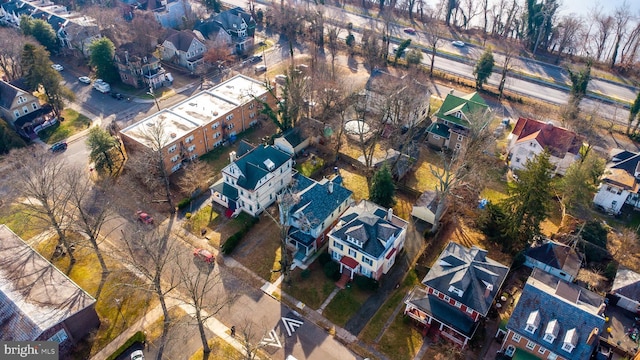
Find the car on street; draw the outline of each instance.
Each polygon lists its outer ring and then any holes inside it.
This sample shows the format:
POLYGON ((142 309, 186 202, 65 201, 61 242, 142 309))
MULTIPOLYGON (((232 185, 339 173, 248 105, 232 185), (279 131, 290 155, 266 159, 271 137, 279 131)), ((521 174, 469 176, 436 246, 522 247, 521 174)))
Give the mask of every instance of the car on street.
POLYGON ((417 34, 416 33, 416 30, 413 28, 405 28, 403 31, 408 34, 413 35, 417 34))
POLYGON ((122 100, 123 99, 123 95, 119 93, 115 92, 111 92, 110 94, 111 96, 112 97, 118 100, 122 100))
POLYGON ((249 61, 252 63, 256 63, 261 61, 263 57, 261 56, 263 55, 256 55, 249 58, 249 61))
POLYGON ((52 64, 51 66, 54 70, 59 71, 63 71, 63 69, 64 69, 62 65, 58 64, 52 64))
POLYGON ((283 74, 277 74, 279 75, 275 75, 274 79, 277 83, 282 84, 284 84, 286 82, 287 78, 287 76, 283 74))
POLYGON ((103 93, 109 93, 111 90, 110 86, 108 83, 101 79, 96 79, 93 84, 93 87, 97 90, 103 93))
POLYGON ((140 210, 139 209, 136 213, 138 221, 144 224, 153 224, 154 222, 154 220, 152 216, 151 216, 147 213, 140 210))
POLYGON ((265 72, 267 69, 266 65, 258 65, 256 66, 255 67, 255 73, 258 73, 265 72))
POLYGON ((80 76, 78 79, 79 82, 85 84, 89 84, 91 83, 91 79, 89 77, 85 76, 80 76))
POLYGON ((452 41, 452 45, 458 47, 464 47, 466 44, 463 42, 458 40, 456 41, 452 41))
POLYGON ((132 352, 130 356, 130 359, 133 360, 144 360, 144 356, 142 350, 137 350, 133 352, 132 352))
POLYGON ((215 259, 214 255, 209 251, 205 249, 197 248, 195 249, 194 250, 194 257, 198 259, 211 264, 214 263, 215 259))
POLYGON ((66 142, 57 142, 51 146, 49 150, 54 153, 61 152, 65 151, 66 150, 68 146, 66 142))

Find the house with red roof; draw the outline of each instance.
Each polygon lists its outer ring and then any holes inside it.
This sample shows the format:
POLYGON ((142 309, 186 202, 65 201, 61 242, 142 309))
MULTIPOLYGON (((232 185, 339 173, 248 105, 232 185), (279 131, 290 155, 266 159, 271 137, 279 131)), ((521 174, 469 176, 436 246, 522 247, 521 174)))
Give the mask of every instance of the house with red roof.
POLYGON ((579 135, 574 132, 564 128, 555 126, 550 122, 544 122, 527 118, 519 118, 508 138, 508 164, 511 169, 520 170, 524 168, 527 161, 531 160, 541 153, 546 149, 550 154, 550 162, 556 166, 555 170, 555 174, 564 175, 569 166, 580 157, 580 150, 583 144, 583 140, 579 135))

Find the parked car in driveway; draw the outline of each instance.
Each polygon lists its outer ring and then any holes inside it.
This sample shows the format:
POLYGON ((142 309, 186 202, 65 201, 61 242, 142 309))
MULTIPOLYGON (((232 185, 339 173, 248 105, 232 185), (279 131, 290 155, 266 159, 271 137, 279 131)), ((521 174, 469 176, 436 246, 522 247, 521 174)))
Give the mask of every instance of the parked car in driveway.
POLYGON ((65 151, 66 150, 68 146, 66 142, 57 142, 51 146, 49 150, 54 153, 61 152, 65 151))
POLYGON ((91 79, 89 77, 85 76, 80 76, 78 79, 79 82, 85 84, 89 84, 91 83, 91 79))
POLYGON ((265 72, 267 69, 266 65, 258 65, 256 66, 255 67, 255 73, 258 73, 265 72))
POLYGON ((52 64, 51 66, 54 70, 59 71, 63 71, 63 69, 64 69, 62 65, 58 64, 52 64))
POLYGON ((461 41, 452 41, 452 45, 456 46, 457 47, 464 47, 465 45, 465 43, 461 41))
POLYGON ((93 87, 97 90, 103 93, 109 93, 111 89, 109 84, 103 80, 101 79, 96 79, 93 84, 93 87))
POLYGON ((144 356, 142 350, 137 350, 133 352, 132 352, 130 356, 130 359, 133 360, 144 360, 144 356))
POLYGON ((205 249, 197 248, 195 249, 194 250, 194 256, 195 258, 211 264, 214 263, 215 259, 214 255, 209 251, 205 249))
POLYGON ((138 221, 143 223, 144 224, 153 224, 154 222, 154 218, 147 213, 139 210, 136 213, 138 221))

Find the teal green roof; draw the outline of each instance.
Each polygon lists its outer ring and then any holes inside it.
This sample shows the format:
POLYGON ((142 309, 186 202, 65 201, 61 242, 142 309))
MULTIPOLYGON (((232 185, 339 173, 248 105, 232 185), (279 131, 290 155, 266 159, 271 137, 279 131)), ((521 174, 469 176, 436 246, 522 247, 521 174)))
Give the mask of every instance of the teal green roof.
POLYGON ((237 200, 238 198, 238 190, 229 184, 225 183, 222 180, 212 186, 213 190, 214 190, 220 193, 229 199, 233 200, 237 200))
POLYGON ((450 130, 448 126, 443 124, 444 123, 433 123, 426 128, 427 132, 432 133, 441 137, 448 139, 450 134, 449 130, 450 130))
POLYGON ((291 158, 288 154, 272 146, 268 146, 260 145, 235 161, 235 163, 240 170, 242 175, 238 178, 237 185, 245 189, 254 190, 259 180, 266 176, 270 171, 265 162, 268 160, 274 164, 274 170, 280 167, 291 158))
POLYGON ((484 100, 476 92, 460 97, 452 94, 448 94, 440 108, 436 113, 435 116, 441 120, 446 121, 466 127, 468 126, 468 121, 463 118, 456 117, 455 114, 459 111, 466 115, 476 112, 485 112, 488 108, 488 106, 484 100))

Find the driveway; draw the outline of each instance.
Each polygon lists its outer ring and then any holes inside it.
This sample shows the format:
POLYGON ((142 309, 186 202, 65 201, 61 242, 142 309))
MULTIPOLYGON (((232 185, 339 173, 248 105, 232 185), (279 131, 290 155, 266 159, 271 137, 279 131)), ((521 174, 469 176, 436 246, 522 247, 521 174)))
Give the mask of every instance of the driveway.
POLYGON ((372 295, 367 300, 360 308, 347 322, 344 328, 352 334, 358 336, 365 326, 396 288, 396 285, 401 283, 414 262, 424 249, 425 242, 422 236, 424 230, 422 222, 415 223, 413 218, 409 218, 409 226, 404 249, 392 269, 385 275, 381 279, 379 289, 372 295))

